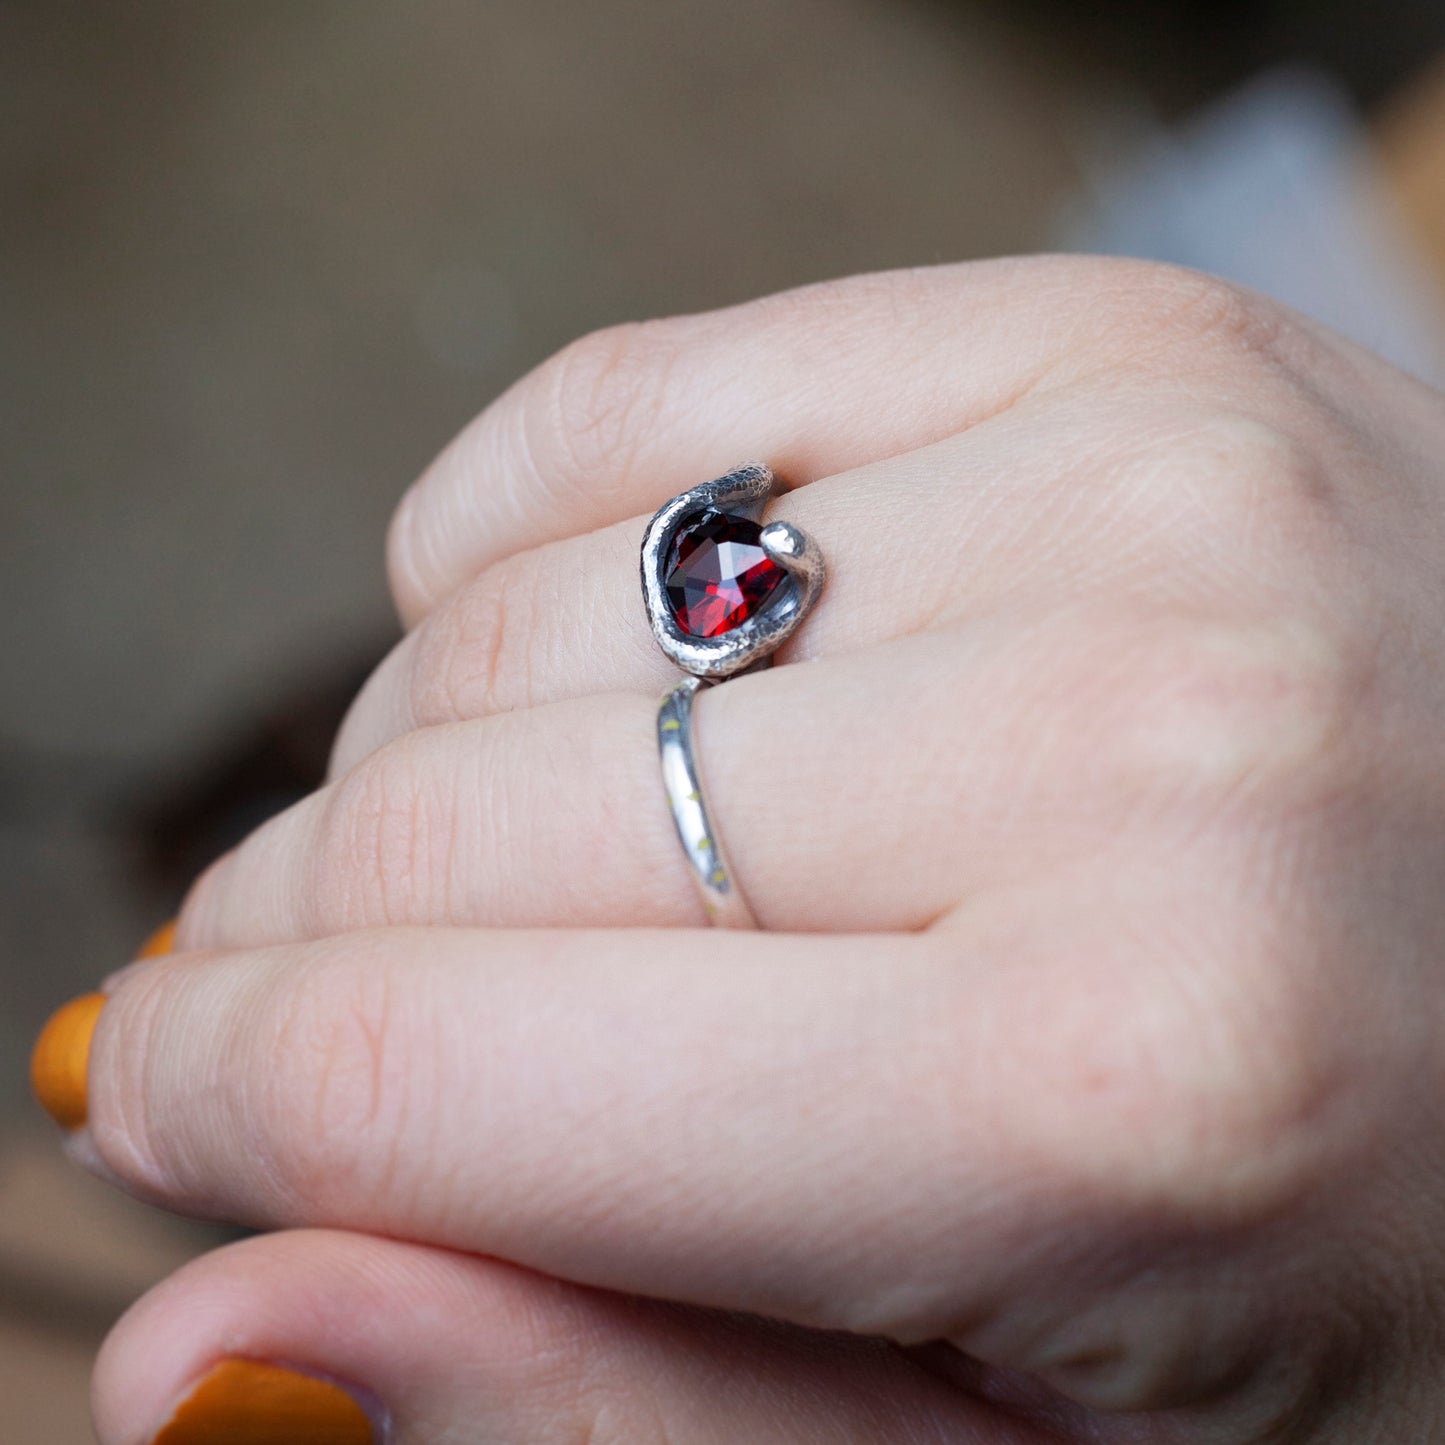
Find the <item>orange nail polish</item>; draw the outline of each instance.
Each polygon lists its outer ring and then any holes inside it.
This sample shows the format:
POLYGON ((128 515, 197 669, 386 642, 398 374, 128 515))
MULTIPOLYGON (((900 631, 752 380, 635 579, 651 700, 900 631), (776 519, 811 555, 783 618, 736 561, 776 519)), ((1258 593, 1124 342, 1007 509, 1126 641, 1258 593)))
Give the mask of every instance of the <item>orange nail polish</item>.
POLYGON ((335 1384, 280 1367, 243 1360, 226 1360, 215 1366, 192 1390, 154 1440, 151 1445, 374 1445, 371 1422, 356 1400, 335 1384))
POLYGON ((154 932, 144 942, 136 956, 137 961, 166 955, 174 951, 177 925, 173 919, 154 932))
POLYGON ((90 993, 72 1000, 54 1013, 41 1031, 31 1056, 31 1085, 36 1099, 62 1128, 73 1130, 85 1125, 87 1115, 87 1069, 92 1035, 107 997, 100 993, 90 993))

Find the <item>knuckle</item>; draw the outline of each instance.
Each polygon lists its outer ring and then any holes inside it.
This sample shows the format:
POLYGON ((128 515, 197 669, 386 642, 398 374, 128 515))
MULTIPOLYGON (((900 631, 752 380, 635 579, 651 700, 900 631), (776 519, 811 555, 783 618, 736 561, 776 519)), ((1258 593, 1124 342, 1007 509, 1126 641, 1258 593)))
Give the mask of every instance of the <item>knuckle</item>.
POLYGON ((163 962, 126 981, 108 1000, 99 1024, 94 1051, 113 1029, 115 1037, 124 1037, 125 1046, 105 1049, 102 1070, 93 1050, 89 1065, 92 1100, 87 1126, 97 1153, 118 1175, 140 1179, 168 1198, 184 1198, 190 1194, 195 1168, 180 1145, 181 1131, 173 1127, 172 1106, 162 1065, 167 1056, 168 1001, 171 996, 164 982, 173 967, 163 962), (103 1080, 103 1090, 95 1097, 95 1075, 103 1080))
POLYGON ((1260 294, 1214 276, 1180 270, 1160 280, 1165 304, 1161 321, 1194 343, 1272 364, 1281 360, 1281 348, 1290 327, 1285 310, 1260 294))
POLYGON ((1042 1144, 1077 1189, 1105 1196, 1123 1220, 1148 1219, 1155 1228, 1240 1229, 1272 1220, 1307 1199, 1338 1160, 1354 1093, 1327 1002, 1315 945, 1295 931, 1248 927, 1240 909, 1230 936, 1179 942, 1189 959, 1170 956, 1158 938, 1136 952, 1126 944, 1109 957, 1110 996, 1091 1008, 1076 997, 1040 1032, 1038 1057, 1057 1083, 1049 1097, 1069 1103, 1035 1122, 1043 1138, 1029 1130, 1028 1144, 1042 1144))
POLYGON ((1196 555, 1202 552, 1211 571, 1235 589, 1279 591, 1283 587, 1294 596, 1317 594, 1326 577, 1338 579, 1337 497, 1319 448, 1305 444, 1294 432, 1238 413, 1225 413, 1188 423, 1183 433, 1170 441, 1163 458, 1185 524, 1173 530, 1196 555))
POLYGON ((354 1216, 358 1199, 405 1212, 407 1182, 401 1159, 402 1144, 417 1121, 413 1103, 426 1086, 434 1049, 413 1047, 414 1018, 403 1016, 404 991, 396 987, 389 962, 367 956, 363 942, 319 945, 309 959, 274 982, 264 1025, 255 1032, 274 1064, 254 1071, 256 1095, 248 1116, 251 1157, 263 1163, 290 1216, 307 1218, 354 1216))
POLYGON ((204 1043, 191 1036, 186 1046, 194 1071, 182 1089, 166 1063, 178 1055, 176 1029, 195 1026, 187 1003, 174 1007, 187 976, 165 967, 139 977, 122 993, 126 1048, 116 1051, 117 1085, 96 1129, 96 1148, 115 1168, 176 1203, 215 1201, 218 1186, 246 1199, 246 1207, 266 1222, 337 1217, 358 1197, 371 1198, 392 1187, 397 1145, 405 1136, 412 1091, 425 1084, 430 1051, 405 1050, 406 1037, 394 1020, 399 998, 387 970, 365 967, 364 944, 337 940, 311 946, 291 967, 251 975, 231 991, 226 1019, 212 1026, 204 1043), (233 1179, 236 1159, 247 1160, 243 1180, 233 1179))
POLYGON ((1154 262, 1125 262, 1111 294, 1119 298, 1126 339, 1143 337, 1171 344, 1182 343, 1200 358, 1215 356, 1286 371, 1305 334, 1284 307, 1260 294, 1219 277, 1186 268, 1154 262))
POLYGON ((1109 726, 1115 761, 1134 784, 1132 791, 1151 795, 1163 811, 1181 805, 1213 815, 1243 809, 1257 822, 1261 810, 1277 815, 1314 805, 1350 780, 1351 743, 1369 687, 1369 657, 1337 625, 1300 614, 1244 624, 1178 623, 1159 627, 1132 661, 1109 706, 1118 710, 1109 726))
POLYGON ((389 926, 427 916, 441 879, 435 865, 434 836, 441 823, 437 816, 440 795, 434 797, 412 735, 387 744, 362 761, 335 786, 321 809, 310 890, 320 930, 389 926))
MULTIPOLYGON (((1099 781, 1120 810, 1120 836, 1141 886, 1127 911, 1096 915, 1102 933, 1080 945, 1110 986, 1097 997, 1059 982, 1059 1010, 1045 1012, 1039 1032, 1037 1067, 1058 1080, 1048 1097, 1076 1101, 1056 1118, 1039 1119, 1050 1145, 1088 1187, 1120 1192, 1144 1215, 1209 1227, 1261 1221, 1299 1201, 1354 1143, 1364 1077, 1351 1040, 1361 1007, 1345 942, 1329 937, 1310 901, 1322 886, 1316 867, 1334 869, 1340 825, 1369 786, 1370 651, 1336 624, 1296 615, 1225 623, 1165 618, 1110 642, 1110 664, 1074 733, 1099 748, 1099 781)), ((1031 945, 1060 970, 1077 964, 1061 956, 1052 924, 1031 945)))
POLYGON ((539 1301, 535 1282, 501 1279, 491 1292, 492 1313, 477 1320, 480 1351, 490 1383, 512 1400, 536 1403, 537 1430, 530 1437, 541 1445, 668 1445, 673 1439, 660 1400, 634 1380, 619 1377, 614 1361, 594 1349, 597 1320, 587 1309, 557 1310, 544 1295, 539 1301))
POLYGON ((532 631, 532 559, 524 557, 503 560, 483 572, 422 632, 410 681, 411 714, 420 727, 477 717, 527 704, 531 690, 527 684, 536 637, 532 631), (513 673, 519 673, 522 686, 514 693, 511 683, 513 673))
POLYGON ((1202 503, 1227 508, 1231 522, 1278 498, 1285 503, 1312 506, 1329 498, 1328 473, 1315 452, 1287 430, 1243 413, 1210 413, 1187 431, 1171 450, 1170 467, 1182 462, 1188 474, 1198 477, 1202 503))
POLYGON ((1137 1091, 1146 1136, 1152 1139, 1150 1192, 1190 1219, 1225 1225, 1266 1220, 1302 1201, 1326 1171, 1340 1137, 1338 1126, 1348 1089, 1319 985, 1322 972, 1317 943, 1281 921, 1241 918, 1242 927, 1206 985, 1182 984, 1171 1023, 1151 1043, 1152 1060, 1139 1083, 1165 1078, 1164 1084, 1137 1091))
POLYGON ((557 1418, 552 1445, 671 1445, 672 1437, 662 1416, 661 1407, 640 1391, 619 1389, 614 1380, 603 1383, 586 1382, 574 1390, 571 1411, 557 1418))
POLYGON ((630 322, 584 336, 563 349, 540 369, 523 420, 525 448, 541 481, 553 488, 561 485, 591 496, 606 495, 624 479, 643 439, 655 425, 665 403, 670 373, 678 348, 676 330, 681 321, 630 322))

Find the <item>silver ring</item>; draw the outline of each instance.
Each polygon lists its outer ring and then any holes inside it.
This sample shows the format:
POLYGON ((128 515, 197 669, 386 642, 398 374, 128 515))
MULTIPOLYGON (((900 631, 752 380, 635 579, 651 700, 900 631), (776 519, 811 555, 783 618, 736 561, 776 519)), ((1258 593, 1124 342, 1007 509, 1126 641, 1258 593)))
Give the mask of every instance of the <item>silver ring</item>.
POLYGON ((676 830, 711 923, 743 929, 757 926, 710 820, 692 734, 693 703, 702 687, 770 665, 773 653, 791 637, 816 602, 827 574, 820 550, 804 532, 787 522, 762 523, 765 502, 783 488, 770 468, 758 462, 741 467, 675 497, 656 513, 645 532, 641 556, 642 588, 649 621, 660 648, 688 675, 662 697, 657 727, 663 779, 676 830))
POLYGON ((706 684, 696 676, 684 678, 663 696, 656 724, 664 785, 679 838, 710 923, 722 927, 752 929, 758 924, 736 882, 706 807, 692 735, 692 709, 695 696, 706 684))

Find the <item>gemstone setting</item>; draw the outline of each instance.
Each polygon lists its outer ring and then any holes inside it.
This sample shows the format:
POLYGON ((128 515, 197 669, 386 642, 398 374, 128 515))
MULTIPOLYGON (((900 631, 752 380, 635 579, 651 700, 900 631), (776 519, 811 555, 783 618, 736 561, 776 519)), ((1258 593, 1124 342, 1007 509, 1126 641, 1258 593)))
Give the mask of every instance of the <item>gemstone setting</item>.
POLYGON ((681 527, 673 539, 665 571, 665 593, 678 628, 692 637, 715 638, 742 625, 764 607, 788 575, 760 545, 761 526, 747 518, 709 509, 681 527))

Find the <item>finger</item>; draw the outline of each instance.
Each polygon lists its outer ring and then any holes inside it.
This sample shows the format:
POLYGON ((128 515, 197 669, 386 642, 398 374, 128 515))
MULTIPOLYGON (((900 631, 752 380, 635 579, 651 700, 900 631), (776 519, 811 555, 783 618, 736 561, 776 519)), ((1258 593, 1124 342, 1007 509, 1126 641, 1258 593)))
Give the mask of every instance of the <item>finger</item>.
POLYGON ((1099 360, 1100 355, 1139 346, 1129 321, 1146 315, 1155 330, 1167 329, 1170 317, 1205 310, 1222 285, 1187 272, 1096 258, 1047 258, 976 263, 853 278, 699 316, 621 327, 583 339, 516 384, 458 437, 402 501, 388 544, 393 590, 404 617, 413 624, 470 576, 511 553, 653 510, 670 496, 754 457, 766 460, 785 477, 804 482, 927 445, 1004 412, 1020 398, 1099 360))
MULTIPOLYGON (((1116 603, 1145 597, 1151 605, 1201 593, 1210 547, 1196 498, 1208 485, 1194 475, 1205 468, 1243 470, 1244 457, 1231 457, 1224 426, 1207 408, 1099 395, 1095 389, 1081 405, 1022 405, 984 429, 817 482, 774 503, 770 515, 793 522, 816 538, 829 563, 829 581, 818 609, 784 653, 785 660, 813 660, 963 619, 1013 600, 1035 612, 1109 587, 1116 603), (1167 450, 1171 463, 1168 495, 1158 487, 1159 455, 1167 450)), ((638 587, 637 562, 643 519, 635 519, 507 557, 456 591, 402 641, 365 687, 345 722, 332 760, 336 777, 383 743, 413 729, 620 689, 656 694, 676 675, 651 638, 638 587)))
MULTIPOLYGON (((268 823, 198 881, 181 914, 185 947, 246 947, 401 923, 514 927, 688 925, 706 922, 667 804, 656 754, 656 700, 617 693, 408 734, 371 756, 345 778, 268 823)), ((870 668, 822 663, 716 689, 697 707, 695 735, 708 769, 714 822, 735 856, 739 885, 771 927, 921 926, 956 901, 956 872, 944 858, 921 867, 908 887, 867 877, 856 830, 873 825, 872 845, 887 833, 928 836, 927 812, 943 828, 941 790, 918 812, 872 823, 869 787, 896 788, 906 801, 926 790, 921 753, 882 757, 868 787, 837 788, 837 765, 885 743, 886 713, 898 720, 905 702, 859 717, 869 693, 912 671, 900 660, 870 668), (831 797, 831 807, 774 817, 777 780, 784 775, 799 800, 831 797)))
POLYGON ((440 1445, 446 1441, 621 1445, 795 1445, 799 1442, 1044 1445, 1046 1434, 990 1412, 881 1342, 813 1334, 572 1287, 496 1262, 368 1236, 308 1231, 245 1241, 194 1262, 148 1295, 116 1327, 99 1358, 93 1392, 101 1445, 134 1445, 168 1422, 162 1445, 236 1439, 298 1440, 313 1445, 440 1445))
MULTIPOLYGON (((908 639, 852 656, 735 679, 700 696, 694 712, 694 739, 707 781, 709 811, 740 888, 766 927, 802 931, 912 930, 926 926, 966 896, 1014 885, 1154 824, 1154 813, 1127 807, 1154 779, 1145 744, 1183 692, 1207 686, 1213 669, 1201 643, 1197 682, 1190 681, 1189 639, 1175 626, 1115 638, 1072 616, 1051 623, 1013 620, 908 639), (1126 819, 1102 840, 1098 819, 1126 819)), ((198 881, 181 914, 182 947, 247 947, 395 924, 522 926, 685 926, 705 921, 663 791, 657 755, 655 701, 611 694, 408 734, 373 754, 344 778, 268 823, 198 881)))
MULTIPOLYGON (((257 953, 185 956, 121 975, 98 1021, 90 1056, 88 1148, 127 1186, 170 1207, 267 1227, 317 1224, 427 1241, 515 1261, 585 1283, 795 1318, 825 1299, 835 1326, 846 1304, 895 1284, 905 1248, 919 1284, 937 1270, 936 1243, 898 1217, 899 1198, 924 1215, 940 1191, 976 1199, 983 1184, 937 1154, 935 1107, 942 1056, 958 1047, 929 1026, 950 990, 931 939, 800 938, 636 931, 484 933, 394 930, 257 953), (828 1168, 859 1116, 915 1121, 828 1168)), ((992 1173, 985 1155, 968 1172, 992 1173)))
MULTIPOLYGON (((1194 1300, 1189 1249, 1171 1255, 1171 1243, 1269 1218, 1300 1171, 1298 1123, 1318 1088, 1286 1033, 1289 999, 1256 992, 1247 1021, 1211 957, 1241 944, 1198 925, 1218 898, 1218 876, 1171 900, 1130 957, 1111 935, 1107 987, 1075 976, 1106 945, 1073 922, 1109 876, 1109 865, 1052 882, 1053 911, 1006 918, 995 912, 917 937, 808 937, 644 930, 536 932, 386 931, 255 953, 183 956, 122 975, 99 1018, 92 1051, 89 1130, 74 1146, 134 1192, 172 1208, 266 1227, 320 1225, 421 1240, 513 1261, 575 1282, 911 1341, 951 1336, 997 1363, 1079 1379, 1097 1365, 1105 1399, 1156 1367, 1181 1394, 1179 1371, 1229 1369, 1246 1342, 1225 1335, 1216 1308, 1238 1323, 1228 1290, 1194 1300), (1216 1351, 1190 1365, 1184 1336, 1164 1332, 1135 1360, 1091 1357, 1091 1332, 1112 1328, 1099 1299, 1107 1280, 1143 1295, 1137 1323, 1168 1298, 1171 1319, 1221 1331, 1216 1351), (1278 1049, 1260 1049, 1261 1018, 1278 1049)), ((1187 854, 1160 858, 1148 887, 1193 874, 1187 854)))
MULTIPOLYGON (((1301 735, 1270 716, 1281 670, 1313 664, 1289 626, 1210 623, 1161 609, 1145 620, 1083 605, 1038 616, 1023 608, 839 657, 732 680, 699 696, 692 725, 713 829, 724 844, 736 882, 765 927, 798 931, 912 930, 925 927, 963 899, 1023 886, 1080 858, 1172 845, 1189 846, 1188 806, 1268 776, 1274 759, 1286 764, 1301 735), (1259 715, 1240 747, 1218 745, 1234 714, 1259 715)), ((346 776, 269 822, 201 877, 182 910, 179 940, 184 948, 251 947, 374 926, 688 926, 705 920, 664 792, 656 750, 656 700, 616 693, 409 733, 370 755, 346 776)))

